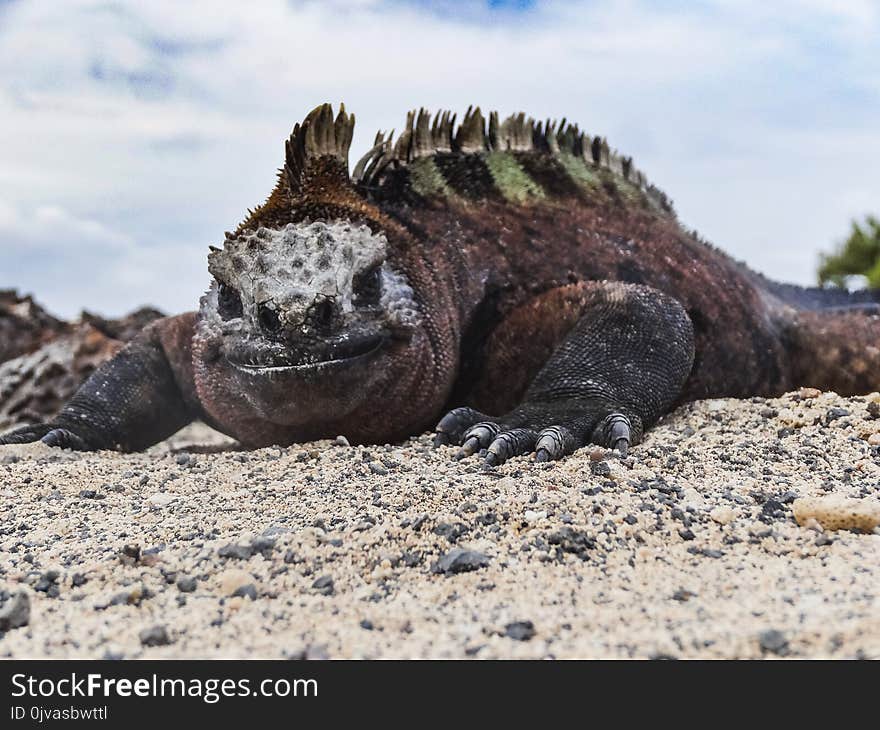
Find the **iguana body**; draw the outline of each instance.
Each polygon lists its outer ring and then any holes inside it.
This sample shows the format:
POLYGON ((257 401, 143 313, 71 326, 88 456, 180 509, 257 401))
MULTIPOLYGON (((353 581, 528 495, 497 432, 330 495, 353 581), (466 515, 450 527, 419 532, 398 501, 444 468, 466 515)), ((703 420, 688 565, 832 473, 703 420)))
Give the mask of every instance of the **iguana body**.
POLYGON ((53 422, 7 434, 6 442, 34 440, 78 448, 142 449, 198 417, 249 446, 283 444, 344 434, 354 442, 388 442, 414 435, 437 423, 438 443, 461 443, 463 456, 485 448, 490 464, 533 450, 539 459, 557 458, 589 442, 624 450, 677 402, 706 397, 774 395, 803 384, 850 394, 880 388, 880 295, 873 291, 853 296, 774 284, 681 228, 665 196, 647 183, 629 160, 610 152, 606 143, 567 125, 535 124, 521 115, 502 122, 470 110, 457 129, 449 115, 412 114, 396 145, 381 136, 349 178, 347 156, 355 119, 324 105, 293 129, 275 191, 208 259, 214 280, 198 311, 155 322, 89 380, 53 422))

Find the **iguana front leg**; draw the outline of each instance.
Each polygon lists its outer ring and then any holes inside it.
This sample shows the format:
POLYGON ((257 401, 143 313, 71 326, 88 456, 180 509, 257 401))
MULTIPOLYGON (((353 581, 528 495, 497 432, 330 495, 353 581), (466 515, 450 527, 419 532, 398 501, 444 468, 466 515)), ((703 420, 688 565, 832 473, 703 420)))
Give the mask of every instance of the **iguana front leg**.
POLYGON ((679 395, 691 369, 694 356, 693 329, 688 315, 679 302, 649 287, 613 282, 588 282, 549 291, 512 313, 490 340, 484 389, 509 387, 518 370, 528 370, 529 353, 550 347, 552 353, 531 381, 518 405, 495 419, 469 407, 452 410, 438 423, 435 444, 461 443, 459 458, 486 449, 485 462, 495 466, 516 455, 535 452, 537 461, 558 459, 591 442, 626 453, 630 445, 638 443, 645 429, 666 413, 679 395), (517 364, 517 350, 524 362, 517 364), (502 351, 501 355, 491 352, 492 347, 502 351))
POLYGON ((189 343, 191 339, 193 314, 157 320, 93 373, 51 422, 21 428, 0 436, 0 445, 41 441, 49 445, 80 450, 115 449, 126 451, 141 450, 169 436, 191 421, 195 415, 194 398, 186 394, 189 366, 188 361, 189 343))

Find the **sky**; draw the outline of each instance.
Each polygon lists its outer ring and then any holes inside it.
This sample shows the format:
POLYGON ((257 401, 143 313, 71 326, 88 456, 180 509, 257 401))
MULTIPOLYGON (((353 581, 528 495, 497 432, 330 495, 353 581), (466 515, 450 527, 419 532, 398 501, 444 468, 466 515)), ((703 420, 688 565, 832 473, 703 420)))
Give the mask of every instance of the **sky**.
POLYGON ((539 119, 566 117, 627 155, 673 199, 682 222, 754 268, 782 281, 813 284, 818 256, 846 237, 850 220, 880 210, 880 5, 874 0, 592 0, 588 2, 524 0, 353 0, 230 2, 0 0, 0 286, 32 293, 53 312, 69 318, 84 309, 115 316, 147 303, 173 313, 194 308, 208 283, 206 253, 271 191, 291 127, 320 102, 341 102, 358 117, 350 163, 367 150, 378 129, 400 129, 409 108, 464 110, 472 103, 504 115, 521 110, 539 119))

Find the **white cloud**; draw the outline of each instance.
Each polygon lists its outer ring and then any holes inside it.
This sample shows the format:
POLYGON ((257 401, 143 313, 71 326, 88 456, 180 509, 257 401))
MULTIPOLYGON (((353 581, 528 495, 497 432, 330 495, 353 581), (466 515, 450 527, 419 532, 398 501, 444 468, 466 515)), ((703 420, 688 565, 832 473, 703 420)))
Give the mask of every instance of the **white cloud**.
POLYGON ((147 301, 173 311, 194 306, 205 283, 204 251, 269 192, 289 128, 319 102, 344 100, 359 120, 352 157, 366 151, 377 129, 400 128, 407 109, 419 106, 464 110, 470 102, 507 112, 522 109, 538 117, 566 117, 609 137, 675 199, 682 219, 725 249, 774 277, 809 283, 818 254, 846 232, 849 218, 880 208, 880 55, 875 52, 880 19, 875 2, 717 0, 673 9, 635 0, 541 4, 526 13, 493 14, 475 2, 464 12, 395 0, 348 2, 270 2, 218 5, 214 2, 78 2, 23 2, 4 6, 0 28, 0 128, 5 140, 0 178, 0 286, 22 286, 68 316, 83 306, 115 314, 147 301), (46 223, 52 212, 67 219, 46 223))

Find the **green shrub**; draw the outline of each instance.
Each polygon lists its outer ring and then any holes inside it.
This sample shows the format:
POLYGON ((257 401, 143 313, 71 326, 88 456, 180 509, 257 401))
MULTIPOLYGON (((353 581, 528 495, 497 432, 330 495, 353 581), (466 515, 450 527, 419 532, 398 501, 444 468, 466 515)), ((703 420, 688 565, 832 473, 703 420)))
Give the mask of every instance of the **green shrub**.
POLYGON ((819 283, 823 285, 828 283, 838 286, 845 286, 846 277, 853 275, 862 275, 867 277, 869 288, 880 288, 880 220, 872 216, 868 216, 864 224, 853 221, 851 234, 847 240, 840 245, 835 253, 821 255, 818 273, 819 283))

